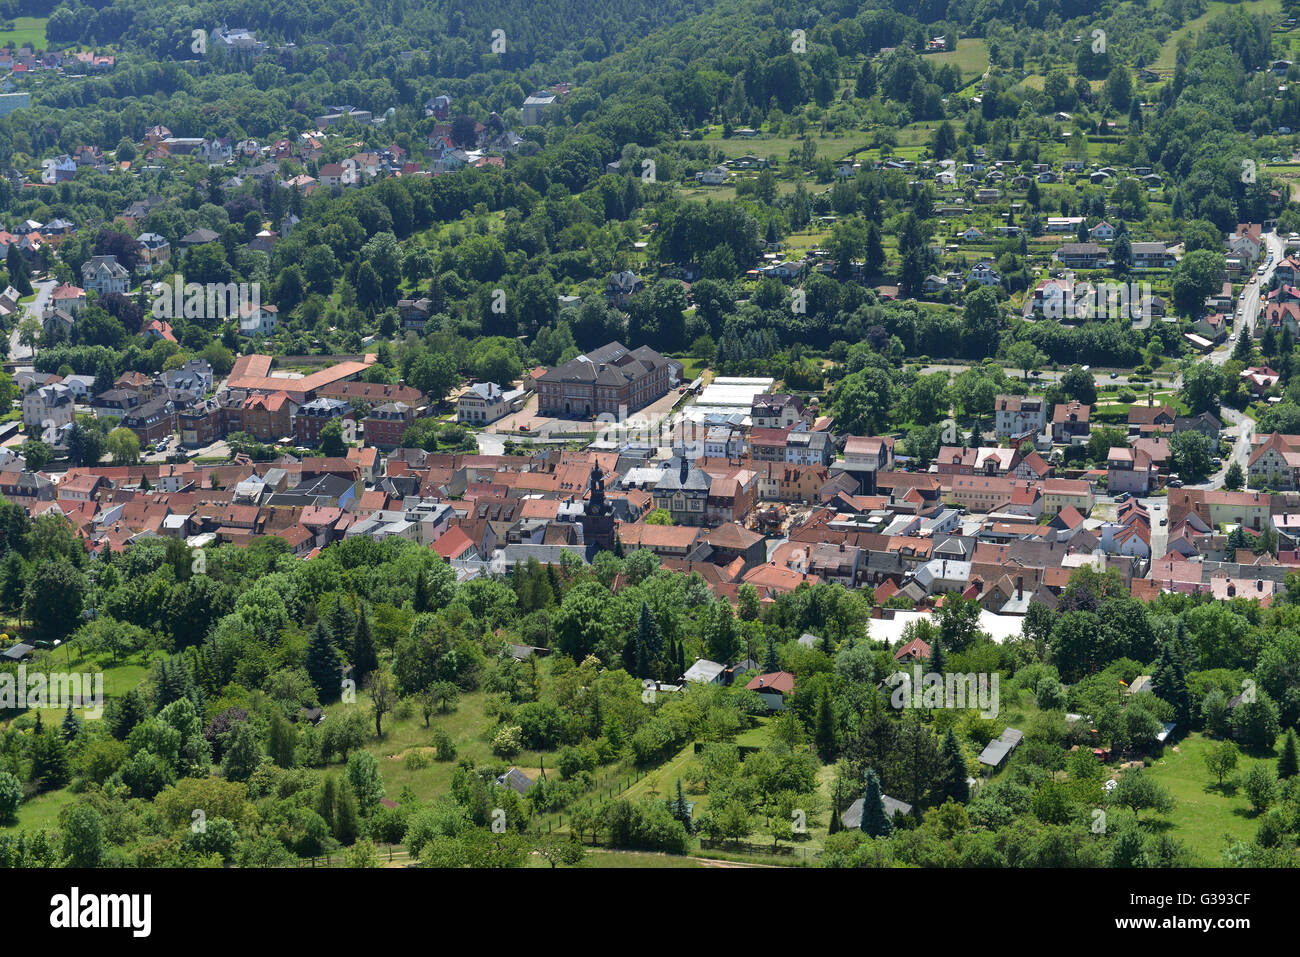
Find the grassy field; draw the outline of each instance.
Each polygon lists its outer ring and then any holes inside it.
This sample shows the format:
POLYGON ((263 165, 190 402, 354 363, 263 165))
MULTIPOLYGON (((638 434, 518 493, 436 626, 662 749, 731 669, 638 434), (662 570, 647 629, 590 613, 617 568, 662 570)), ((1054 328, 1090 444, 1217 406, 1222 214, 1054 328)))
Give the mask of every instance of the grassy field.
MULTIPOLYGON (((58 816, 64 807, 72 803, 75 797, 71 790, 66 788, 39 795, 23 802, 18 808, 17 823, 11 828, 32 831, 43 829, 55 829, 58 825, 58 816)), ((0 825, 0 832, 9 829, 0 825)))
MULTIPOLYGON (((1221 792, 1204 763, 1204 755, 1216 742, 1196 732, 1169 749, 1146 772, 1170 792, 1177 804, 1170 815, 1154 817, 1157 827, 1165 827, 1168 833, 1185 844, 1207 866, 1221 865, 1220 853, 1229 841, 1252 841, 1258 828, 1258 818, 1253 812, 1243 790, 1229 788, 1221 792)), ((1243 754, 1235 773, 1241 779, 1260 760, 1275 766, 1276 757, 1258 758, 1243 754)))
MULTIPOLYGON (((704 140, 710 147, 719 149, 728 159, 750 154, 762 157, 775 157, 783 163, 792 149, 801 147, 802 141, 796 137, 776 136, 764 133, 754 137, 734 136, 728 139, 721 138, 721 127, 714 127, 704 140)), ((871 134, 863 131, 851 131, 841 134, 815 136, 819 156, 826 156, 836 160, 865 148, 871 140, 871 134)))
MULTIPOLYGON (((141 652, 128 656, 115 665, 107 653, 97 653, 78 656, 75 652, 70 655, 59 649, 28 663, 28 674, 64 672, 85 675, 103 674, 103 690, 105 702, 121 697, 145 678, 155 659, 163 656, 162 652, 147 653, 141 652)), ((34 709, 30 714, 40 710, 43 723, 56 725, 63 719, 64 708, 34 709)), ((93 684, 86 687, 84 693, 93 693, 93 684)), ((84 718, 86 713, 78 708, 76 712, 84 718)), ((0 722, 0 728, 6 727, 9 721, 0 722)))
POLYGON ((1159 57, 1150 67, 1155 70, 1173 70, 1179 40, 1184 36, 1198 33, 1212 19, 1232 9, 1237 9, 1252 15, 1266 13, 1272 16, 1280 16, 1282 9, 1281 0, 1245 0, 1245 2, 1223 2, 1223 0, 1213 0, 1202 15, 1190 21, 1170 35, 1162 47, 1159 57))
POLYGON ((959 38, 956 50, 934 54, 927 54, 925 58, 937 68, 949 63, 955 63, 962 71, 963 82, 969 82, 975 77, 982 75, 989 68, 989 55, 986 41, 978 38, 959 38))
MULTIPOLYGON (((365 746, 378 760, 388 796, 394 798, 409 784, 419 801, 428 801, 449 791, 455 761, 432 761, 431 735, 435 726, 444 729, 455 743, 458 758, 467 757, 478 763, 495 760, 484 734, 491 721, 485 711, 488 698, 486 693, 476 692, 462 696, 455 710, 431 717, 429 728, 425 728, 423 717, 418 711, 405 718, 385 717, 383 738, 369 740, 365 746), (428 754, 431 762, 424 768, 408 768, 405 761, 407 753, 421 750, 428 754)), ((331 718, 351 710, 360 710, 373 730, 369 694, 361 693, 355 705, 335 705, 328 709, 331 718)), ((521 758, 521 766, 527 771, 528 758, 521 758)))
POLYGON ((24 46, 30 46, 37 49, 44 48, 46 44, 46 30, 47 18, 19 17, 13 21, 15 27, 10 30, 0 30, 0 49, 11 45, 16 48, 24 46))

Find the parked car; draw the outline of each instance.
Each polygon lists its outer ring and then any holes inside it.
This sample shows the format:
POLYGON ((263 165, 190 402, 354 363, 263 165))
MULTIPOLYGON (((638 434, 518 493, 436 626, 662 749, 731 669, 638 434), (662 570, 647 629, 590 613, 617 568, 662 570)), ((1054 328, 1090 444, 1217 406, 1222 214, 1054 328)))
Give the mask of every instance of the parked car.
POLYGON ((1185 485, 1181 479, 1174 478, 1176 479, 1171 479, 1168 483, 1168 488, 1181 488, 1185 485))

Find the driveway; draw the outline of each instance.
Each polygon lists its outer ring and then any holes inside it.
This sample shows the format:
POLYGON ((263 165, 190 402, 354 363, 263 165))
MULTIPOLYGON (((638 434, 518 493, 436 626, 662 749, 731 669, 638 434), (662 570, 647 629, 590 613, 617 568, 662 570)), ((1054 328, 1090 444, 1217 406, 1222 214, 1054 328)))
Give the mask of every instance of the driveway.
MULTIPOLYGON (((54 280, 46 280, 33 283, 33 288, 36 294, 34 300, 27 304, 28 314, 40 320, 51 295, 58 283, 54 280)), ((16 321, 10 335, 10 361, 16 362, 25 359, 30 360, 32 356, 32 351, 18 342, 19 330, 22 320, 16 321)))

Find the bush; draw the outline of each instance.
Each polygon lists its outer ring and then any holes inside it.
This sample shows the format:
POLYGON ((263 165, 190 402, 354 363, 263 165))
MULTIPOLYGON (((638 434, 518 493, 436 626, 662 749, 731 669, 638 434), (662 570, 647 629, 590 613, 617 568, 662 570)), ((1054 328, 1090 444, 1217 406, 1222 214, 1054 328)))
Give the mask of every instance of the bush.
POLYGON ((514 758, 522 749, 522 729, 516 725, 506 725, 501 727, 494 737, 492 743, 492 752, 502 758, 514 758))
POLYGON ((404 763, 407 770, 420 770, 428 767, 431 762, 429 756, 426 752, 417 750, 407 752, 405 756, 404 763))
POLYGON ((686 854, 689 839, 683 824, 674 818, 662 802, 647 800, 637 804, 624 798, 603 806, 600 813, 609 836, 609 844, 613 847, 660 851, 675 854, 686 854))
POLYGON ((16 821, 17 809, 22 800, 23 792, 21 782, 13 775, 7 772, 0 772, 0 824, 9 824, 16 821))
POLYGON ((457 752, 455 744, 448 733, 444 729, 436 728, 432 736, 432 745, 436 749, 435 760, 442 762, 449 762, 456 759, 457 752))

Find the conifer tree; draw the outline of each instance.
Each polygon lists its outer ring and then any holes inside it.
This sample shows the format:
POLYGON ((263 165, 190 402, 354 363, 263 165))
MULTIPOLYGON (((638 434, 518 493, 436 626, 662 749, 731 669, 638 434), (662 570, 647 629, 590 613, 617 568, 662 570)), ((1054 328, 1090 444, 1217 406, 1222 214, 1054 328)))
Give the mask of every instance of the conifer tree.
POLYGON ((685 800, 681 781, 679 777, 676 782, 676 796, 672 803, 671 813, 673 817, 681 823, 688 834, 694 833, 694 822, 691 817, 687 802, 685 800))
POLYGON ((868 768, 865 773, 866 783, 860 829, 869 836, 875 838, 887 836, 893 831, 892 822, 886 814, 884 809, 880 782, 875 770, 868 768))
POLYGON ((638 677, 659 677, 658 673, 662 666, 663 640, 657 621, 645 601, 642 601, 637 630, 638 677))
POLYGON ((422 567, 418 572, 415 583, 412 603, 413 611, 418 614, 430 611, 430 600, 428 579, 425 571, 422 567))
POLYGON ((943 648, 942 640, 936 635, 931 648, 931 654, 928 663, 928 668, 931 672, 942 675, 946 673, 948 659, 946 650, 943 648))
POLYGON ((61 726, 63 737, 65 741, 71 743, 80 733, 82 729, 80 720, 74 712, 71 700, 69 700, 65 714, 61 726))
POLYGON ((780 665, 775 639, 769 639, 767 648, 763 664, 763 671, 766 673, 772 673, 780 670, 780 665))
POLYGON ((339 699, 341 687, 341 679, 338 654, 330 635, 323 622, 317 621, 307 649, 307 670, 322 702, 331 702, 339 699))
POLYGON ((360 609, 352 645, 352 661, 355 673, 355 678, 359 682, 375 670, 378 666, 378 661, 364 604, 360 609))
POLYGON ((734 616, 729 601, 723 600, 716 603, 711 616, 708 638, 708 656, 711 660, 721 663, 729 663, 734 657, 737 643, 734 616))
POLYGON ((1282 750, 1277 767, 1277 776, 1279 780, 1284 780, 1295 776, 1299 772, 1297 748, 1297 737, 1294 729, 1289 729, 1285 738, 1282 750))
POLYGON ((1192 699, 1182 664, 1181 657, 1170 641, 1162 644, 1160 656, 1152 676, 1152 687, 1157 696, 1173 705, 1177 724, 1185 733, 1189 728, 1192 717, 1192 699))
POLYGON ((109 730, 115 739, 124 740, 133 728, 148 716, 148 710, 138 686, 130 689, 119 701, 117 707, 111 709, 109 715, 109 730))
POLYGON ((836 731, 833 711, 829 693, 824 687, 819 695, 815 724, 814 740, 819 753, 824 758, 834 753, 836 749, 836 731))
POLYGON ((941 768, 939 778, 940 803, 949 798, 963 804, 967 803, 970 797, 967 768, 963 751, 953 729, 949 728, 945 735, 940 748, 941 768))
POLYGON ((349 637, 354 633, 356 626, 356 619, 351 610, 344 601, 342 595, 336 595, 334 602, 330 609, 327 620, 327 624, 330 634, 339 645, 345 647, 349 637))

